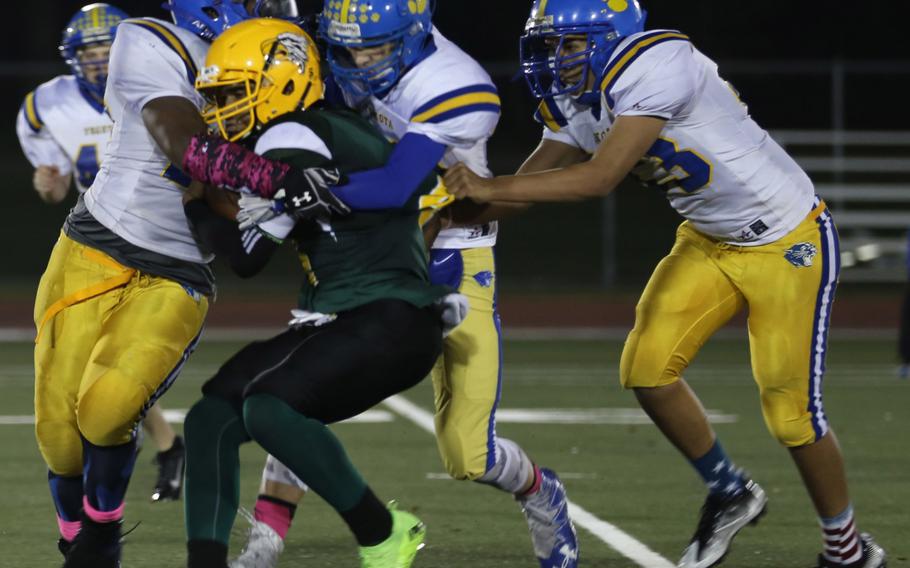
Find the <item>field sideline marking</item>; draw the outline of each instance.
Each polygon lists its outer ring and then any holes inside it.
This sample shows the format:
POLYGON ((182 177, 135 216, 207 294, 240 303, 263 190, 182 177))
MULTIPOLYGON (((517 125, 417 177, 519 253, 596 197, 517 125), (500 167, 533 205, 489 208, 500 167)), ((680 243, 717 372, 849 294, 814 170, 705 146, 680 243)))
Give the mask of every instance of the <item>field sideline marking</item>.
MULTIPOLYGON (((613 525, 600 519, 576 504, 569 501, 569 512, 576 525, 585 529, 613 549, 644 568, 675 568, 676 565, 652 550, 632 536, 613 525)), ((400 395, 395 395, 385 400, 383 404, 403 417, 409 420, 428 433, 435 435, 434 419, 431 414, 400 395)))

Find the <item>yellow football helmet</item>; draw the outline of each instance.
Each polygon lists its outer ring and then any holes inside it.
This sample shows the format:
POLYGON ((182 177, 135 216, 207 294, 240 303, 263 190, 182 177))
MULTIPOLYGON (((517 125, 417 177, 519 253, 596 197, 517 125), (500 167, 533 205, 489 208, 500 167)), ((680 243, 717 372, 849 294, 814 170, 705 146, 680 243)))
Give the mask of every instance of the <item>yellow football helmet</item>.
POLYGON ((303 29, 285 20, 259 17, 236 24, 219 36, 211 45, 205 64, 196 81, 196 88, 208 102, 202 116, 209 125, 217 125, 222 135, 232 142, 243 138, 256 128, 284 114, 300 109, 305 109, 324 97, 324 85, 320 71, 319 54, 312 39, 303 29))

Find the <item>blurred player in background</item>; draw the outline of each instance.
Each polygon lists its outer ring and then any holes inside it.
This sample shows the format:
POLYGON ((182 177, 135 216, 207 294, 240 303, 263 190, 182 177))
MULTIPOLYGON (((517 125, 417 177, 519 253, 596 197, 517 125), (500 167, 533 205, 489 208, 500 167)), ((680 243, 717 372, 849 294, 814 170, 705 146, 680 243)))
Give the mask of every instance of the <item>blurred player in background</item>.
MULTIPOLYGON (((901 310, 898 343, 898 353, 900 361, 900 365, 898 369, 898 376, 901 380, 910 378, 910 281, 905 287, 905 292, 901 310)), ((906 261, 908 272, 910 275, 910 234, 908 234, 908 243, 906 261)))
POLYGON ((884 567, 885 551, 855 527, 841 453, 824 411, 821 388, 831 307, 839 269, 837 235, 832 218, 804 172, 751 118, 731 87, 717 75, 717 65, 695 49, 684 34, 666 29, 643 32, 644 16, 635 0, 535 0, 522 42, 522 66, 532 91, 543 99, 537 118, 547 126, 542 143, 529 160, 539 170, 563 166, 545 173, 485 179, 459 164, 445 176, 450 192, 479 201, 524 202, 573 201, 607 195, 630 173, 665 192, 672 206, 687 220, 679 228, 674 249, 657 267, 638 304, 635 324, 623 351, 620 373, 623 386, 633 389, 642 407, 703 478, 709 491, 695 535, 678 565, 684 568, 705 568, 720 563, 736 533, 763 513, 767 497, 726 455, 709 424, 701 404, 680 376, 706 340, 735 314, 748 306, 753 372, 760 391, 763 414, 770 432, 790 451, 818 513, 825 543, 817 566, 884 567))
MULTIPOLYGON (((66 197, 73 182, 80 194, 90 187, 97 173, 113 127, 113 122, 104 109, 104 95, 110 50, 119 22, 129 16, 114 6, 97 3, 85 6, 71 19, 64 31, 60 51, 72 71, 71 75, 63 75, 43 84, 27 95, 17 118, 17 133, 24 153, 35 168, 33 179, 34 189, 46 203, 59 203, 66 197)), ((156 403, 148 411, 143 421, 143 427, 158 448, 154 461, 158 467, 158 476, 151 498, 154 502, 179 498, 182 485, 184 452, 183 442, 166 420, 160 405, 156 403)))
MULTIPOLYGON (((111 49, 105 102, 115 126, 100 171, 68 217, 38 288, 35 309, 36 429, 39 448, 49 468, 50 486, 63 536, 59 545, 66 558, 64 568, 112 568, 120 565, 120 536, 126 489, 136 457, 136 425, 146 411, 171 386, 198 339, 214 286, 208 263, 212 257, 199 251, 183 213, 182 192, 189 180, 172 164, 181 162, 192 136, 206 132, 199 112, 203 101, 194 88, 195 77, 211 39, 228 26, 253 15, 282 15, 293 10, 293 5, 277 0, 240 1, 172 0, 167 5, 177 25, 150 17, 120 21, 111 49)), ((90 16, 84 34, 89 37, 100 19, 90 16)))
MULTIPOLYGON (((339 513, 359 543, 362 568, 409 568, 423 541, 425 529, 415 515, 386 506, 374 494, 327 425, 352 417, 425 379, 441 350, 443 329, 440 299, 450 296, 448 287, 430 285, 420 223, 422 195, 439 191, 440 179, 432 174, 425 177, 399 206, 347 215, 348 209, 299 208, 295 217, 284 214, 241 231, 235 223, 217 216, 198 193, 187 195, 185 211, 201 244, 227 259, 238 274, 251 277, 265 265, 286 238, 294 241, 305 275, 291 328, 268 340, 251 343, 227 361, 203 387, 203 398, 192 407, 184 423, 188 450, 186 509, 189 568, 225 568, 231 529, 239 502, 239 445, 253 440, 287 465, 339 513)), ((391 145, 368 121, 351 112, 326 110, 321 103, 324 91, 318 53, 311 39, 296 25, 272 19, 254 19, 232 27, 213 43, 197 86, 211 104, 205 118, 228 140, 241 141, 266 157, 295 168, 338 167, 342 173, 380 166, 392 152, 391 145)), ((271 211, 271 200, 243 197, 239 218, 248 222, 257 206, 271 211)))
MULTIPOLYGON (((319 31, 328 44, 327 57, 334 80, 340 86, 347 104, 365 114, 397 147, 383 167, 350 174, 346 184, 331 191, 354 210, 374 210, 400 206, 423 179, 439 165, 448 166, 463 160, 480 173, 488 175, 486 144, 498 121, 501 103, 490 77, 475 61, 431 25, 433 2, 397 0, 325 2, 319 31)), ((500 396, 502 358, 500 321, 496 306, 496 280, 493 248, 498 228, 495 222, 480 225, 444 227, 435 240, 429 259, 432 282, 453 287, 469 298, 471 308, 464 323, 446 339, 443 353, 432 372, 435 394, 437 443, 447 471, 454 478, 490 485, 515 496, 525 513, 539 565, 571 568, 578 564, 577 538, 567 510, 565 491, 555 472, 539 468, 518 444, 496 435, 495 415, 500 396)), ((256 520, 247 549, 232 565, 236 568, 269 568, 275 565, 297 503, 305 490, 276 460, 269 461, 263 475, 263 490, 254 510, 256 520)))

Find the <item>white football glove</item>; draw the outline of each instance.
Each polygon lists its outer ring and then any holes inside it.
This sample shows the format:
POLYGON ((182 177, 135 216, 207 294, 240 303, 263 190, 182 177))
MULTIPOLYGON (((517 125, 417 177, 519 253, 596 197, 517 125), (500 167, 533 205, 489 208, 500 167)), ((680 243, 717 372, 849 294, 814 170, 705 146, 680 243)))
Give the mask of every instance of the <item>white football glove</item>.
POLYGON ((243 193, 238 201, 239 211, 237 214, 237 219, 240 229, 244 231, 277 217, 283 213, 284 208, 282 203, 257 196, 258 195, 243 193))

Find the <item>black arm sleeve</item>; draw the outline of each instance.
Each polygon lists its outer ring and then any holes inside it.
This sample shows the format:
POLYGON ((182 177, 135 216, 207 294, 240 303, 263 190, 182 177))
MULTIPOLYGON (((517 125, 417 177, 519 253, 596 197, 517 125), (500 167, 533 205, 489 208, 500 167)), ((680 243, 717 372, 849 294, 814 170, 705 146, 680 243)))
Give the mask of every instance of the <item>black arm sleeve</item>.
POLYGON ((200 248, 207 253, 213 253, 227 259, 233 271, 242 278, 249 278, 257 274, 269 261, 281 244, 255 228, 241 232, 236 222, 217 216, 203 199, 194 199, 184 204, 184 210, 192 231, 200 248))

